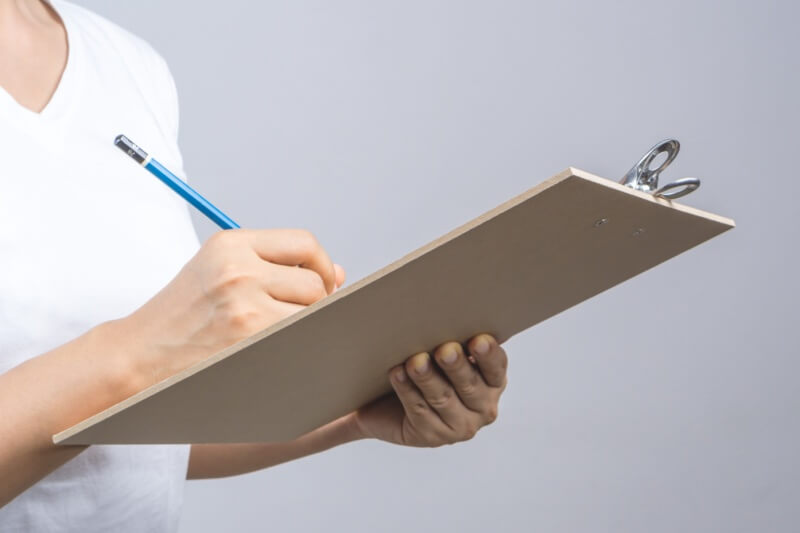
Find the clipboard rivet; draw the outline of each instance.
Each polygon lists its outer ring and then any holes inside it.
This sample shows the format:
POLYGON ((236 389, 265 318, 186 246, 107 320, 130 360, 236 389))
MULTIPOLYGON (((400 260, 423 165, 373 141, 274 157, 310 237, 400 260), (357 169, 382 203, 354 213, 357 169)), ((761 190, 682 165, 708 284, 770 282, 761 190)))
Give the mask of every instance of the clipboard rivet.
POLYGON ((605 218, 601 218, 601 219, 596 220, 593 225, 593 227, 597 228, 607 223, 609 219, 605 218))

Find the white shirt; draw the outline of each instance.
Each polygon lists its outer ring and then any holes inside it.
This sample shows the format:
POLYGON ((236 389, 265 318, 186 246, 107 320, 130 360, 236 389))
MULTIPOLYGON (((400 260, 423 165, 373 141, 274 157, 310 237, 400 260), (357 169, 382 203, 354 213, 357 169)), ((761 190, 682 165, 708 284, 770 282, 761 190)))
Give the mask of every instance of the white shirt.
MULTIPOLYGON (((78 336, 99 323, 129 314, 167 284, 199 247, 186 203, 112 144, 116 135, 123 133, 184 179, 177 139, 178 105, 174 83, 165 62, 148 44, 97 15, 62 0, 51 1, 65 23, 70 50, 65 70, 54 95, 40 115, 24 108, 0 87, 0 373, 78 336)), ((0 532, 161 532, 177 530, 189 451, 189 446, 92 446, 0 509, 0 532)))

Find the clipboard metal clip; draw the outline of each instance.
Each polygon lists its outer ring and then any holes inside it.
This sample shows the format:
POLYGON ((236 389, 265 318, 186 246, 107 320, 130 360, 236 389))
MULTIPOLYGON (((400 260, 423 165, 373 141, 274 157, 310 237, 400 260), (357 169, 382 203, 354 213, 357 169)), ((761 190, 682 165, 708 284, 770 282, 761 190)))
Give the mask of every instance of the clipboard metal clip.
POLYGON ((676 157, 680 148, 680 143, 674 139, 667 139, 660 142, 653 147, 625 174, 620 183, 634 189, 650 193, 655 196, 671 200, 687 195, 697 189, 700 185, 700 180, 692 177, 682 178, 658 188, 658 179, 660 174, 676 157), (655 169, 650 166, 657 157, 663 153, 667 154, 665 158, 655 169))

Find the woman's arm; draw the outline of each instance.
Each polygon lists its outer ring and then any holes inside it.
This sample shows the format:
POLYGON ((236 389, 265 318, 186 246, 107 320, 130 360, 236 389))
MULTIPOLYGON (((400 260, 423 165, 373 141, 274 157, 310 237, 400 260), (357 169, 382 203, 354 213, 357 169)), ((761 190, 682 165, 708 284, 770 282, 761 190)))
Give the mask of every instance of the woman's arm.
POLYGON ((187 479, 196 479, 215 478, 238 475, 266 468, 320 452, 348 442, 363 438, 355 422, 354 414, 350 414, 317 429, 290 442, 272 443, 210 444, 192 444, 187 479))
POLYGON ((147 378, 138 371, 132 360, 137 351, 133 344, 134 340, 122 321, 114 321, 97 326, 81 336, 51 351, 27 361, 0 376, 0 480, 0 508, 40 479, 84 450, 87 446, 55 446, 52 441, 52 435, 109 406, 135 393, 147 384, 147 378))
POLYGON ((83 446, 54 446, 50 436, 88 417, 266 327, 329 294, 344 277, 344 271, 333 263, 313 236, 305 230, 228 230, 212 236, 169 284, 139 309, 127 317, 101 324, 68 343, 23 363, 0 376, 0 506, 4 505, 37 481, 84 450, 83 446))

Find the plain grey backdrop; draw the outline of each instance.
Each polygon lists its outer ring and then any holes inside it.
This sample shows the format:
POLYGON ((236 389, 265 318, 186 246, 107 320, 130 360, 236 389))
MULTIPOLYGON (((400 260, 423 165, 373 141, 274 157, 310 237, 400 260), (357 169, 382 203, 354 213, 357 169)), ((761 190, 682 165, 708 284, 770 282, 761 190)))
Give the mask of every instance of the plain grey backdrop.
MULTIPOLYGON (((791 1, 465 1, 117 2, 79 1, 148 40, 169 62, 181 96, 181 142, 186 168, 196 187, 245 226, 311 228, 353 282, 570 165, 617 179, 654 143, 668 136, 681 140, 683 149, 663 178, 699 176, 704 185, 684 203, 736 219, 738 228, 510 340, 510 381, 498 421, 468 443, 434 450, 405 449, 366 440, 249 476, 188 483, 181 532, 244 531, 557 531, 796 531, 800 520, 800 409, 799 378, 797 170, 800 80, 798 4, 791 1)), ((205 239, 215 228, 197 218, 198 232, 205 239)))

